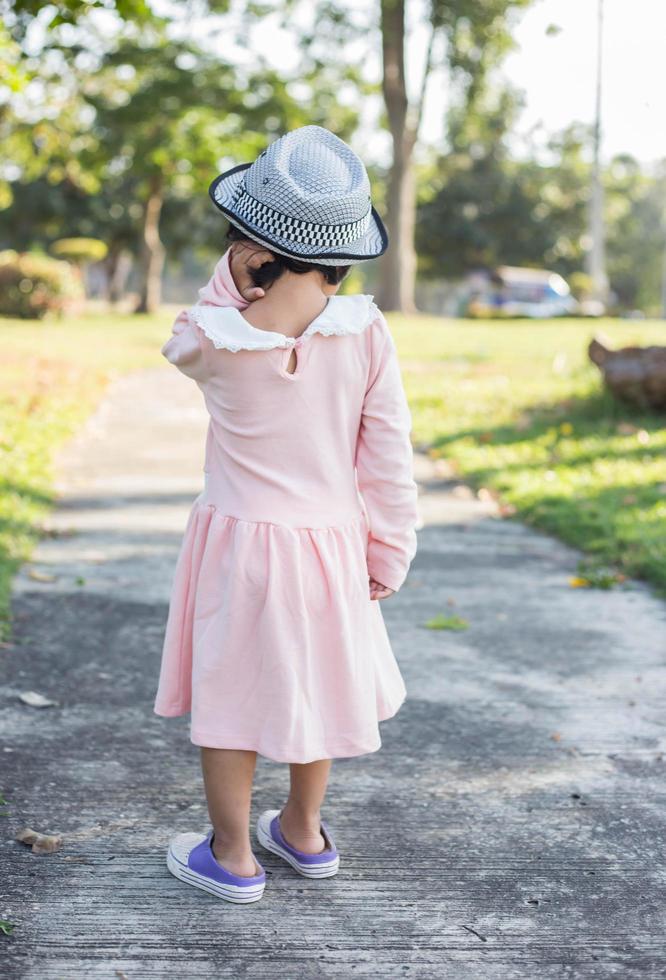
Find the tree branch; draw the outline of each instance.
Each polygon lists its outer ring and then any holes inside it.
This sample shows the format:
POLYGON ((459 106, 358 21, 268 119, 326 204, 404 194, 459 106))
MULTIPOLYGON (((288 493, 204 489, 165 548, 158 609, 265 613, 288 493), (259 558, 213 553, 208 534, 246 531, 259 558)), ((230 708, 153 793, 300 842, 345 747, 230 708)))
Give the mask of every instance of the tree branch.
POLYGON ((432 58, 434 42, 436 34, 436 28, 432 24, 429 38, 419 96, 415 108, 415 114, 412 128, 415 142, 417 139, 423 115, 423 111, 427 86, 432 65, 432 58))

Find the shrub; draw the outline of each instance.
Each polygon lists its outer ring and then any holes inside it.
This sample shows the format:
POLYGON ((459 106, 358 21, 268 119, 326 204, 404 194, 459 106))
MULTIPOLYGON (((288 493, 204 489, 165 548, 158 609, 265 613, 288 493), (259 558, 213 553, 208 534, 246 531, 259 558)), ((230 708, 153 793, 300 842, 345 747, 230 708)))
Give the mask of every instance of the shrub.
POLYGON ((8 250, 0 253, 0 315, 34 319, 40 319, 52 312, 61 313, 84 296, 79 274, 69 263, 33 253, 18 253, 8 250))
POLYGON ((568 279, 572 294, 576 299, 581 300, 593 297, 594 293, 594 280, 589 274, 581 271, 576 271, 571 274, 568 279))
POLYGON ((77 264, 82 264, 102 261, 108 253, 108 247, 103 241, 92 238, 77 237, 61 239, 53 242, 49 247, 50 253, 56 258, 68 260, 77 264))

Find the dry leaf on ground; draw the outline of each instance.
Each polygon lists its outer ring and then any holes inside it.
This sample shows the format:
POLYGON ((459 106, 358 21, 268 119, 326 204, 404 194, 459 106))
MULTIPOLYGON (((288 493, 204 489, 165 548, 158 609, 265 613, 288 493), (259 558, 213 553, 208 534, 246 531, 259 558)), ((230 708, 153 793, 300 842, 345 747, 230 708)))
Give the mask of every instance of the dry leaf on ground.
POLYGON ((44 572, 37 569, 30 569, 27 576, 32 580, 44 583, 51 583, 56 580, 56 576, 50 573, 44 572))
POLYGON ((486 487, 480 487, 477 492, 477 497, 480 501, 485 502, 491 502, 496 500, 496 495, 493 491, 486 487))
POLYGON ((37 692, 30 691, 19 693, 19 697, 22 702, 32 707, 42 708, 57 705, 58 702, 45 697, 37 692))
POLYGON ((54 835, 42 834, 29 828, 23 828, 16 836, 16 840, 30 846, 33 853, 41 855, 54 852, 62 847, 63 841, 61 835, 54 835))
POLYGON ((454 497, 458 499, 474 499, 474 494, 471 488, 463 484, 459 484, 453 487, 451 492, 454 497))

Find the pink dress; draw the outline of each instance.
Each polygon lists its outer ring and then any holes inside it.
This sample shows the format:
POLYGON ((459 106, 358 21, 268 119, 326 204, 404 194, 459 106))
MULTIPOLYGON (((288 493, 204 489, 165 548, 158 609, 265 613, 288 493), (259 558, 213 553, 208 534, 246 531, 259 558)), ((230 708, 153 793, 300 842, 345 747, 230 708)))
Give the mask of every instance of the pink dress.
POLYGON ((412 474, 411 423, 392 335, 369 295, 335 296, 298 339, 252 327, 239 311, 247 305, 235 288, 226 252, 195 308, 179 316, 162 353, 200 386, 210 418, 206 447, 204 488, 192 507, 176 569, 154 711, 166 717, 191 713, 191 742, 203 746, 253 750, 274 761, 300 763, 372 752, 381 746, 378 722, 394 715, 405 698, 405 687, 388 638, 379 601, 369 599, 368 575, 393 590, 400 589, 416 550, 417 490, 412 474), (285 370, 293 348, 298 361, 294 375, 285 370))

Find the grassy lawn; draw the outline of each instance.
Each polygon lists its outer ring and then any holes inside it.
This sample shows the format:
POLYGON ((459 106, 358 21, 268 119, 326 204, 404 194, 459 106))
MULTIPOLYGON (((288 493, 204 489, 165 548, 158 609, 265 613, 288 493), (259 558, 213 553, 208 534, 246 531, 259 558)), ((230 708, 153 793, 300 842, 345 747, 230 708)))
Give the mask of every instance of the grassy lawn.
POLYGON ((412 409, 415 443, 429 447, 432 455, 448 459, 464 479, 499 496, 505 510, 585 550, 590 556, 581 573, 596 584, 604 584, 616 567, 621 573, 646 578, 666 593, 666 417, 620 405, 603 391, 598 370, 586 360, 586 346, 594 330, 602 330, 616 346, 631 343, 666 343, 666 323, 564 321, 491 323, 393 316, 390 323, 400 352, 404 379, 412 409))
POLYGON ((39 323, 0 318, 0 345, 3 353, 0 362, 0 637, 8 633, 8 604, 11 579, 18 566, 28 557, 39 532, 39 526, 52 501, 52 467, 54 452, 92 410, 110 379, 119 372, 160 363, 159 347, 169 332, 173 311, 166 310, 158 317, 144 317, 91 315, 75 319, 39 323))
MULTIPOLYGON (((645 577, 666 591, 666 435, 663 418, 619 406, 602 392, 598 371, 586 362, 585 347, 594 326, 585 321, 493 324, 395 315, 390 321, 398 346, 413 414, 415 442, 450 460, 466 480, 499 495, 507 512, 554 533, 589 552, 595 564, 618 566, 624 573, 645 577)), ((9 588, 13 573, 28 557, 51 502, 54 452, 94 408, 110 378, 121 372, 164 363, 158 351, 169 331, 175 309, 166 309, 157 317, 91 314, 77 319, 39 323, 4 319, 0 321, 2 356, 0 371, 0 636, 7 633, 9 588)), ((599 324, 614 343, 666 341, 666 325, 612 322, 599 324)))

